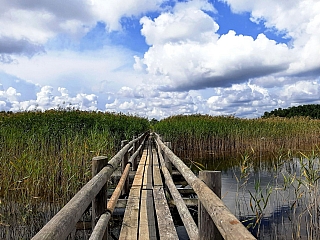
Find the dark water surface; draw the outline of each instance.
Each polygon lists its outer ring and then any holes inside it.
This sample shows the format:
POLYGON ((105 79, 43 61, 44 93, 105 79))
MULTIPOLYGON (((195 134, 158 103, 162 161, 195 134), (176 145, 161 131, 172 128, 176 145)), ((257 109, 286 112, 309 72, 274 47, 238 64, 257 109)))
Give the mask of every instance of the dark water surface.
MULTIPOLYGON (((300 160, 295 158, 290 160, 282 162, 273 167, 266 167, 266 164, 261 164, 261 169, 250 166, 242 166, 242 173, 241 170, 241 164, 236 165, 226 170, 222 171, 222 199, 231 212, 247 226, 254 236, 260 239, 320 239, 320 231, 319 224, 320 208, 318 202, 320 203, 318 185, 315 181, 313 187, 307 184, 306 171, 310 174, 312 172, 320 177, 317 164, 309 165, 302 169, 300 160), (256 221, 258 216, 261 221, 256 221)), ((206 164, 206 160, 201 163, 206 164)), ((318 162, 319 158, 314 160, 318 162)))
MULTIPOLYGON (((251 164, 250 161, 245 162, 242 160, 233 161, 233 165, 228 162, 224 159, 220 161, 210 159, 199 161, 210 170, 222 170, 222 200, 234 215, 259 239, 320 239, 320 187, 318 187, 318 178, 320 177, 319 162, 317 158, 311 161, 292 158, 293 159, 277 162, 276 164, 264 161, 260 159, 258 164, 251 164), (313 177, 316 181, 308 181, 307 176, 313 177), (214 160, 216 164, 211 164, 214 160)), ((0 239, 30 239, 33 235, 30 225, 17 227, 7 226, 0 223, 0 239)), ((59 209, 46 209, 40 211, 41 216, 33 215, 34 211, 28 211, 28 218, 35 217, 42 220, 34 223, 33 227, 35 232, 39 230, 39 226, 52 217, 59 209)), ((188 239, 184 228, 177 224, 181 239, 188 239)), ((114 221, 115 233, 120 231, 121 222, 114 221)), ((88 235, 84 236, 85 232, 79 231, 78 239, 87 239, 88 235)), ((119 212, 119 220, 123 214, 123 212, 119 212)), ((1 210, 10 211, 10 207, 1 210)), ((23 206, 24 209, 29 206, 23 206)), ((16 204, 12 207, 16 208, 16 204)), ((192 212, 196 212, 195 208, 192 212)))

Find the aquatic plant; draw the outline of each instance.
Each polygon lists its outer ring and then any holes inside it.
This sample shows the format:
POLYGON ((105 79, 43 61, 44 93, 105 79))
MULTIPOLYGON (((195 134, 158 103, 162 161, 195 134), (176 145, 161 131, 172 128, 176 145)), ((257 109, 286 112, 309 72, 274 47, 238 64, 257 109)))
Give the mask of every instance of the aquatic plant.
MULTIPOLYGON (((149 129, 149 120, 140 117, 114 113, 92 112, 85 112, 73 109, 58 109, 58 110, 18 112, 18 113, 0 112, 0 206, 0 229, 2 225, 19 226, 27 224, 32 225, 32 215, 48 214, 41 210, 40 204, 53 204, 58 209, 68 201, 91 177, 91 159, 95 156, 104 155, 111 158, 119 149, 121 140, 130 139, 149 129)), ((39 215, 37 219, 45 219, 39 215)))

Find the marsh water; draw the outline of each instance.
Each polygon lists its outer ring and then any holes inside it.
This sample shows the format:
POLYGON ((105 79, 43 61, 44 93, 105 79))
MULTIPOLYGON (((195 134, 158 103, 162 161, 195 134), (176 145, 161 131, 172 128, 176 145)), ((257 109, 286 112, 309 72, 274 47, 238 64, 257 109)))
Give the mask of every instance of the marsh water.
MULTIPOLYGON (((229 156, 217 159, 215 158, 207 158, 204 160, 194 160, 190 166, 194 169, 195 163, 199 163, 208 170, 221 170, 222 174, 222 200, 234 215, 240 219, 258 239, 320 239, 319 211, 320 195, 318 188, 318 179, 320 175, 319 164, 319 158, 302 159, 300 158, 291 158, 273 161, 276 157, 272 156, 263 158, 260 156, 256 160, 252 156, 246 157, 243 156, 235 158, 229 156)), ((34 235, 39 229, 44 222, 48 221, 58 210, 58 208, 46 210, 46 206, 42 206, 43 209, 39 211, 31 206, 22 206, 21 212, 25 212, 24 221, 34 223, 26 225, 19 223, 20 227, 16 227, 0 224, 0 239, 28 239, 34 235), (36 217, 38 220, 33 222, 32 217, 36 217)), ((88 239, 81 234, 77 239, 88 239)), ((7 211, 11 211, 8 207, 7 211)))
POLYGON ((228 164, 227 169, 223 167, 223 162, 229 161, 226 158, 214 163, 214 159, 198 160, 202 165, 207 166, 207 170, 218 170, 222 167, 222 200, 234 215, 240 219, 258 239, 320 239, 319 216, 319 192, 318 188, 319 168, 319 159, 314 157, 309 159, 303 158, 295 158, 273 161, 269 160, 275 156, 263 159, 261 158, 253 164, 252 159, 247 158, 242 158, 235 160, 233 167, 228 164))

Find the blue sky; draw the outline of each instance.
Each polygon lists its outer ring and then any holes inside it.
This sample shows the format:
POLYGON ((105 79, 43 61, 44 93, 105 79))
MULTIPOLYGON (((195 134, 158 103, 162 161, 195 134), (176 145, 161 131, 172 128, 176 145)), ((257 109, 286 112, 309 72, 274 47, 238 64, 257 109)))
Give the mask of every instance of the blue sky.
POLYGON ((43 110, 59 107, 71 106, 84 110, 114 111, 161 119, 171 115, 196 113, 216 115, 233 115, 246 118, 260 117, 266 111, 303 104, 318 104, 320 100, 320 2, 311 0, 266 1, 262 0, 216 0, 212 1, 200 0, 181 1, 161 0, 124 0, 121 6, 114 0, 106 1, 100 0, 40 1, 18 1, 0 0, 4 13, 0 17, 0 111, 43 110))

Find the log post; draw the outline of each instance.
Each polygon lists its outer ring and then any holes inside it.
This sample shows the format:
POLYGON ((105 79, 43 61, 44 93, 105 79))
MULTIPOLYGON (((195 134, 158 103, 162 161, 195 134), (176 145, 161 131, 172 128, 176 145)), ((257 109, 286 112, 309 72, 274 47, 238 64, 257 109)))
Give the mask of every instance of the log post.
MULTIPOLYGON (((93 200, 92 203, 92 228, 93 230, 96 224, 96 223, 102 214, 105 213, 107 206, 107 182, 101 189, 100 191, 93 200)), ((108 161, 107 157, 103 156, 98 156, 100 157, 94 157, 92 160, 92 177, 93 177, 99 173, 108 163, 108 161)), ((106 230, 104 235, 103 240, 106 240, 108 235, 108 231, 106 230)))
MULTIPOLYGON (((134 142, 133 145, 133 152, 134 154, 136 150, 138 146, 137 147, 138 143, 139 142, 134 142)), ((138 136, 133 136, 133 140, 135 140, 137 137, 138 136)))
MULTIPOLYGON (((168 157, 164 154, 165 165, 168 170, 170 173, 171 176, 172 174, 172 164, 168 157)), ((164 144, 170 149, 172 148, 172 146, 171 142, 165 142, 164 144)))
MULTIPOLYGON (((137 156, 133 159, 132 164, 132 170, 135 171, 136 171, 137 167, 137 157, 139 156, 137 156)), ((134 143, 133 144, 133 155, 137 149, 138 149, 139 145, 139 140, 134 143)), ((137 138, 137 136, 135 136, 134 135, 133 140, 137 138)))
MULTIPOLYGON (((198 217, 199 239, 202 240, 207 240, 212 239, 217 240, 221 240, 223 239, 219 231, 216 227, 212 219, 203 206, 199 200, 198 205, 198 217)), ((221 172, 219 171, 200 171, 199 174, 199 178, 217 195, 220 199, 221 197, 221 172)))
MULTIPOLYGON (((121 167, 122 171, 122 175, 124 171, 128 162, 129 158, 129 154, 130 153, 126 152, 123 157, 122 160, 122 165, 121 167)), ((127 177, 127 179, 125 181, 124 186, 122 191, 122 195, 128 195, 129 193, 129 177, 127 177)), ((123 148, 128 142, 128 140, 125 140, 121 141, 121 148, 123 148)))

